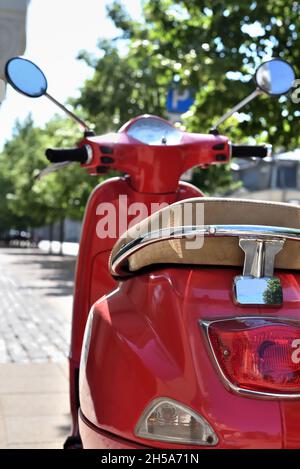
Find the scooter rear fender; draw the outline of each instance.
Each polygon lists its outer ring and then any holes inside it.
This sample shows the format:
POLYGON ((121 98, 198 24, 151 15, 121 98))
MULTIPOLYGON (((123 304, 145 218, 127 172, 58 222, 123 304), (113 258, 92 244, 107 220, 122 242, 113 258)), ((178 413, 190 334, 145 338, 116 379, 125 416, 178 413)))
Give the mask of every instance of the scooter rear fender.
MULTIPOLYGON (((300 403, 245 397, 237 394, 224 387, 198 321, 229 317, 267 315, 294 319, 299 318, 300 294, 299 288, 300 276, 289 273, 279 273, 283 285, 285 302, 283 308, 273 309, 234 306, 231 295, 233 276, 240 274, 238 269, 170 267, 139 275, 120 283, 115 291, 99 300, 92 309, 86 331, 81 363, 80 392, 81 411, 87 421, 100 430, 148 447, 149 441, 137 437, 134 433, 135 426, 147 405, 154 399, 160 397, 170 397, 192 408, 206 419, 216 432, 219 441, 217 448, 268 448, 299 447, 300 439, 296 423, 300 418, 300 403)), ((152 442, 151 446, 173 448, 172 444, 152 442)))

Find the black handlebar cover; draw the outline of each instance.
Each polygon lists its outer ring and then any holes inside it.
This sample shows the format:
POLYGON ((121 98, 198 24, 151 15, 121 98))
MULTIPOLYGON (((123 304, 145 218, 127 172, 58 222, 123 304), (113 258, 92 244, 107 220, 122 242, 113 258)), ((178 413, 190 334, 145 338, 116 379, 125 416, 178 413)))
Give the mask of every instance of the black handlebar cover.
POLYGON ((267 157, 270 153, 270 146, 268 145, 253 145, 255 146, 247 145, 232 145, 232 157, 244 158, 251 157, 263 158, 267 157))
POLYGON ((79 148, 65 149, 47 149, 45 153, 48 160, 52 163, 56 163, 70 161, 78 162, 82 164, 86 163, 88 159, 88 154, 87 150, 85 146, 79 148))

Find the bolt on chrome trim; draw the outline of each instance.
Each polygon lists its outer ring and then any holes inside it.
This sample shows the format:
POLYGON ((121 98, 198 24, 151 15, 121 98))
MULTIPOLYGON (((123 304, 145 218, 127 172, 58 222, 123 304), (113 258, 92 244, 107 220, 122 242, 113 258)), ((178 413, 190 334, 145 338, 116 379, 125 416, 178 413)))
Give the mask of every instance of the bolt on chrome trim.
POLYGON ((235 276, 233 283, 233 291, 235 303, 240 306, 249 305, 256 306, 260 305, 278 307, 282 306, 283 302, 283 293, 281 283, 279 278, 274 276, 275 257, 283 248, 285 240, 281 239, 265 239, 239 238, 239 245, 245 253, 243 272, 243 276, 235 276))
POLYGON ((280 279, 277 277, 262 277, 244 276, 234 276, 233 285, 233 297, 234 303, 238 306, 256 306, 273 307, 280 308, 283 304, 283 292, 280 279))
POLYGON ((282 249, 286 240, 276 239, 268 239, 264 240, 260 239, 244 238, 239 238, 239 245, 245 253, 245 258, 243 272, 243 276, 251 276, 257 278, 268 277, 272 277, 274 272, 275 257, 282 249))

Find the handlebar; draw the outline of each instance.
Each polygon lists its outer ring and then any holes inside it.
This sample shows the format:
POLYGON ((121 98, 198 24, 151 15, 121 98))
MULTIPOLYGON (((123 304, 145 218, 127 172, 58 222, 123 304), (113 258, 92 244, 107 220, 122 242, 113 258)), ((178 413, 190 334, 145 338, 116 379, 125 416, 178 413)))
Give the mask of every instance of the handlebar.
POLYGON ((268 156, 271 156, 272 146, 267 144, 265 145, 256 145, 252 146, 248 145, 232 145, 232 151, 231 155, 232 157, 243 158, 251 157, 264 158, 268 156))
MULTIPOLYGON (((86 146, 83 146, 79 148, 63 149, 47 149, 45 153, 48 160, 52 163, 59 163, 68 161, 77 162, 84 164, 88 162, 89 158, 88 150, 86 146)), ((263 145, 237 145, 231 144, 231 157, 245 158, 250 157, 264 158, 271 155, 272 146, 267 144, 263 145)))
POLYGON ((86 147, 87 146, 83 146, 79 148, 65 149, 47 149, 45 153, 48 160, 52 163, 58 163, 70 161, 74 162, 78 162, 82 164, 86 164, 89 158, 88 151, 86 147))
MULTIPOLYGON (((155 158, 157 171, 157 165, 160 165, 161 179, 159 189, 160 191, 165 190, 166 184, 169 192, 173 191, 178 182, 179 178, 185 169, 206 164, 216 164, 216 162, 229 162, 230 156, 241 158, 264 158, 271 155, 272 146, 267 144, 250 146, 246 145, 230 145, 223 136, 217 137, 209 135, 207 137, 199 134, 196 141, 192 140, 183 143, 187 145, 187 152, 184 164, 182 162, 182 148, 179 144, 178 149, 174 154, 174 146, 161 146, 158 151, 156 146, 150 147, 150 157, 155 158), (173 158, 177 155, 178 166, 174 165, 173 180, 170 176, 168 165, 166 165, 166 154, 173 158), (223 149, 223 153, 216 153, 216 150, 223 149)), ((147 184, 148 179, 144 175, 149 173, 149 165, 143 166, 144 176, 141 177, 140 165, 138 163, 139 152, 134 151, 136 142, 129 144, 126 136, 124 142, 118 142, 119 148, 113 148, 112 143, 108 143, 103 137, 98 140, 92 139, 93 140, 86 139, 82 142, 80 147, 68 149, 46 149, 46 156, 48 160, 56 165, 71 162, 77 162, 85 165, 90 174, 102 174, 112 167, 132 176, 135 183, 139 190, 146 192, 150 190, 147 184), (106 154, 113 154, 113 157, 106 154)))

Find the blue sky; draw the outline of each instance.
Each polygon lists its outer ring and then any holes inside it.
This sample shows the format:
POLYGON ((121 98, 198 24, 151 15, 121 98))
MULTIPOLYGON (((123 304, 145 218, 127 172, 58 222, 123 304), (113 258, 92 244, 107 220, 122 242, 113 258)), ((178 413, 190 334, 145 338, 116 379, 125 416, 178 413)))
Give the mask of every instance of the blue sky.
MULTIPOLYGON (((36 62, 44 71, 48 80, 48 91, 57 99, 65 102, 68 97, 78 95, 78 89, 86 78, 92 75, 92 70, 76 58, 79 50, 85 49, 93 53, 97 53, 97 42, 100 37, 112 38, 118 33, 111 21, 106 16, 106 5, 112 3, 107 0, 85 0, 84 2, 71 0, 31 0, 28 10, 27 23, 27 46, 24 56, 36 62)), ((6 98, 0 109, 0 147, 2 147, 5 140, 11 136, 13 127, 16 119, 24 119, 31 112, 37 125, 42 125, 59 111, 47 98, 30 99, 18 94, 8 86, 6 98)), ((123 2, 129 12, 134 18, 139 18, 141 11, 141 0, 127 0, 123 2)))

